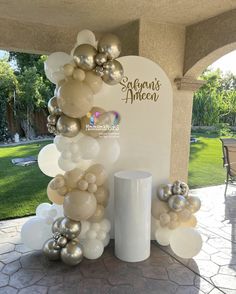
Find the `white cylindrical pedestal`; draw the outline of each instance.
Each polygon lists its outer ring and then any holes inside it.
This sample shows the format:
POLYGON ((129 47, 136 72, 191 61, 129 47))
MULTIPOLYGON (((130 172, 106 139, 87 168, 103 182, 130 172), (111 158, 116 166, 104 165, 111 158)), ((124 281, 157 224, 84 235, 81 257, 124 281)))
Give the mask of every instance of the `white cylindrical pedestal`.
POLYGON ((152 180, 152 176, 150 173, 141 171, 122 171, 115 173, 114 185, 115 219, 115 254, 119 259, 130 262, 138 262, 147 259, 150 255, 150 238, 151 216, 151 200, 152 180))

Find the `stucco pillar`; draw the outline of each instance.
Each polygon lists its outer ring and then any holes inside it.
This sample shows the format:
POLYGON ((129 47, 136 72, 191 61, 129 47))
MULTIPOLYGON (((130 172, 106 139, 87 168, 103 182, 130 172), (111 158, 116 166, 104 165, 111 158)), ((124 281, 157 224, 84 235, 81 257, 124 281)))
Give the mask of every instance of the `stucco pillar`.
MULTIPOLYGON (((191 125, 192 109, 193 91, 185 88, 179 87, 175 80, 178 77, 182 77, 183 73, 185 38, 185 27, 178 25, 155 23, 141 18, 139 25, 139 55, 149 58, 159 64, 164 70, 170 79, 173 87, 173 107, 172 124, 171 171, 170 180, 181 179, 179 180, 187 181, 188 173, 188 167, 191 125)), ((152 132, 156 132, 154 128, 152 132)))

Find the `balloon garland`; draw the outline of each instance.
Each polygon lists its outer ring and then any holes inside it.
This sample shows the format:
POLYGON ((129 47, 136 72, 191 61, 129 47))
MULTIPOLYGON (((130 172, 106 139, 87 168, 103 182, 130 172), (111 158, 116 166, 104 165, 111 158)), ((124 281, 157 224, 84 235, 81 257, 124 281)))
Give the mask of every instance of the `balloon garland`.
POLYGON ((200 235, 195 228, 197 224, 197 220, 194 214, 201 208, 201 202, 199 198, 194 196, 189 196, 189 188, 187 184, 178 180, 171 184, 163 185, 158 188, 157 193, 157 197, 153 199, 152 203, 153 231, 154 232, 156 241, 163 246, 170 246, 175 254, 183 258, 191 258, 198 254, 202 246, 202 240, 200 235))
POLYGON ((120 82, 123 76, 123 67, 116 59, 121 53, 121 44, 117 36, 110 34, 105 35, 97 42, 94 34, 88 30, 79 32, 76 44, 70 55, 63 52, 52 53, 45 62, 44 67, 47 78, 56 85, 54 96, 48 102, 49 115, 47 119, 47 126, 50 133, 55 134, 54 143, 46 146, 41 150, 38 156, 39 167, 43 173, 53 178, 49 183, 47 189, 48 198, 53 204, 41 203, 36 210, 36 216, 27 221, 22 228, 21 236, 24 243, 29 247, 37 250, 42 249, 44 254, 51 260, 60 260, 69 265, 76 265, 80 263, 83 257, 90 259, 95 259, 101 256, 110 239, 109 232, 111 228, 110 221, 105 218, 105 209, 108 204, 109 192, 106 186, 107 174, 102 162, 108 165, 113 163, 118 159, 120 152, 120 146, 116 139, 107 137, 120 121, 120 115, 115 111, 106 111, 102 108, 93 106, 94 97, 102 88, 103 82, 109 85, 114 85, 120 82), (35 238, 34 231, 38 231, 35 238))

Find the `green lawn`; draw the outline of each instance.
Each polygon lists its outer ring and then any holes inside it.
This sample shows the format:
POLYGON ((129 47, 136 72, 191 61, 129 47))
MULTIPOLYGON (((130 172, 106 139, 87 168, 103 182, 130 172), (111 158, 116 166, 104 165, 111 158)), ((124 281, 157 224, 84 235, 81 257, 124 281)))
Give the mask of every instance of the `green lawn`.
POLYGON ((44 175, 39 169, 37 163, 31 166, 26 167, 16 166, 11 163, 11 159, 19 157, 24 157, 37 155, 42 147, 48 144, 49 141, 29 144, 11 147, 0 147, 0 219, 29 215, 34 213, 37 205, 48 200, 46 193, 46 188, 50 178, 44 175))
MULTIPOLYGON (((35 143, 12 147, 0 147, 0 219, 3 219, 28 215, 33 214, 37 205, 48 200, 46 193, 46 188, 50 178, 46 176, 41 172, 36 164, 32 166, 24 167, 16 166, 11 163, 11 159, 18 157, 26 157, 32 155, 37 155, 40 149, 50 141, 45 142, 35 143)), ((221 143, 218 137, 211 137, 200 134, 195 134, 199 141, 197 143, 191 144, 191 150, 189 172, 189 184, 191 188, 222 184, 224 183, 225 171, 222 166, 222 154, 221 143)))
POLYGON ((221 142, 217 136, 213 136, 201 134, 193 134, 193 136, 198 138, 198 143, 192 143, 190 149, 189 178, 189 187, 193 188, 222 184, 223 184, 225 179, 225 170, 222 165, 222 147, 221 142))

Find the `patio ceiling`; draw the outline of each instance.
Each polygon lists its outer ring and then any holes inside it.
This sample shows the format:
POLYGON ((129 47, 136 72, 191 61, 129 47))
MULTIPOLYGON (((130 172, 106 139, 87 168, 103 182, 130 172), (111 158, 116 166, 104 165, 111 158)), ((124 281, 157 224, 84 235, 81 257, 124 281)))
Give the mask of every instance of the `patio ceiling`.
POLYGON ((59 0, 55 1, 41 0, 36 0, 32 1, 28 0, 0 0, 0 12, 2 18, 22 22, 28 22, 55 26, 85 28, 89 28, 93 30, 100 31, 111 30, 133 20, 141 18, 146 18, 153 21, 178 24, 187 26, 199 22, 227 11, 236 8, 236 0, 175 0, 153 0, 149 1, 145 0, 126 0, 122 1, 116 0, 59 0))

